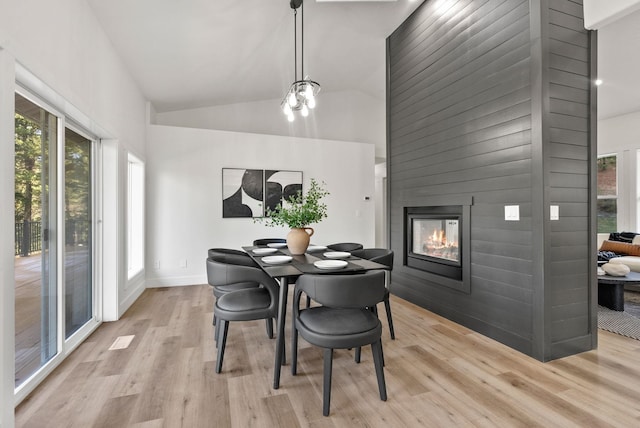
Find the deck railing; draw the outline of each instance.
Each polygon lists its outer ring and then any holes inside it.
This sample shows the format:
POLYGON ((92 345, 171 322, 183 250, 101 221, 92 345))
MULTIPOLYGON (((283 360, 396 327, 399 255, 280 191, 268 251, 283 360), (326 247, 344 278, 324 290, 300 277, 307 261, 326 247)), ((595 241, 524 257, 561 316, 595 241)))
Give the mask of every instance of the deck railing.
POLYGON ((15 223, 15 256, 27 256, 32 253, 41 251, 42 247, 42 234, 41 222, 37 221, 26 221, 19 223, 15 223))
MULTIPOLYGON (((27 257, 31 254, 42 250, 43 232, 40 221, 25 222, 15 223, 15 255, 27 257)), ((81 220, 68 220, 65 225, 65 245, 89 245, 90 233, 89 222, 81 220)), ((48 238, 45 235, 44 239, 48 238)))

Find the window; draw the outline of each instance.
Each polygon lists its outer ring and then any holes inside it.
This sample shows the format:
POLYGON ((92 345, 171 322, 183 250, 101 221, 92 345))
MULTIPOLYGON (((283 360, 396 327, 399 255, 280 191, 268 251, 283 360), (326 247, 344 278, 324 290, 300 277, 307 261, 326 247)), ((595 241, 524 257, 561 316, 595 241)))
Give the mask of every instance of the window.
POLYGON ((618 195, 617 184, 618 180, 617 173, 617 155, 613 154, 599 157, 597 161, 597 227, 598 233, 608 233, 617 231, 617 202, 618 195))
POLYGON ((128 160, 128 218, 127 225, 128 247, 128 278, 130 279, 144 269, 144 230, 145 226, 144 219, 144 164, 134 156, 129 153, 128 160))

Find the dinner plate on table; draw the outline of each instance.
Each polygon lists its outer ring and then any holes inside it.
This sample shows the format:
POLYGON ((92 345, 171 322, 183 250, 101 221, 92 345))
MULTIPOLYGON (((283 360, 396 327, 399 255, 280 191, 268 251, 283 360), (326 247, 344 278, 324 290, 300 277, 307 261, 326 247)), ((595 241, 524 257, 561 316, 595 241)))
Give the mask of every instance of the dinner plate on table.
POLYGON ((274 256, 267 256, 262 258, 262 262, 269 264, 284 264, 290 262, 292 259, 292 257, 284 255, 278 255, 274 256))
POLYGON ((325 252, 324 255, 326 258, 333 259, 345 259, 350 257, 352 253, 346 252, 335 251, 333 252, 325 252))
POLYGON ((319 269, 328 270, 332 270, 341 269, 347 266, 348 264, 346 261, 342 260, 320 260, 315 262, 314 261, 314 266, 319 269))
POLYGON ((252 252, 257 255, 261 255, 272 254, 278 251, 276 248, 255 248, 257 249, 253 249, 252 252))
POLYGON ((310 252, 315 252, 319 251, 326 250, 327 247, 318 245, 311 245, 307 247, 307 252, 312 253, 310 252))
POLYGON ((287 244, 285 243, 268 243, 267 246, 271 248, 283 248, 287 246, 287 244))

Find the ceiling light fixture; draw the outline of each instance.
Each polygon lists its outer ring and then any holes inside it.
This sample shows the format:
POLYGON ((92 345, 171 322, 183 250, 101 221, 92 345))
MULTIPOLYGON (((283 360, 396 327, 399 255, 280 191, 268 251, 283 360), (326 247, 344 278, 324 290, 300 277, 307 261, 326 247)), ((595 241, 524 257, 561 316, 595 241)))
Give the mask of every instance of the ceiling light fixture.
POLYGON ((310 110, 316 106, 316 97, 321 88, 318 83, 309 79, 309 77, 304 75, 304 23, 303 0, 290 0, 290 6, 293 10, 294 14, 294 80, 281 102, 281 107, 290 122, 295 121, 294 112, 298 110, 303 117, 307 117, 310 110), (300 37, 301 41, 300 68, 300 75, 303 80, 298 80, 298 70, 297 43, 298 39, 297 22, 297 11, 299 7, 301 10, 301 26, 300 37))

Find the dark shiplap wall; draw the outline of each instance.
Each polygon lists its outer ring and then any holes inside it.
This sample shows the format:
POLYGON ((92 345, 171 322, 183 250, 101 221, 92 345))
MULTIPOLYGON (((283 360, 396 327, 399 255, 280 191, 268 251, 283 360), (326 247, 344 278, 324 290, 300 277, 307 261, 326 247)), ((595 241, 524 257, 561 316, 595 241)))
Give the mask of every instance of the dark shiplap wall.
POLYGON ((568 0, 453 0, 441 2, 427 0, 388 40, 388 163, 391 247, 398 255, 393 273, 392 292, 544 361, 592 347, 589 254, 590 200, 589 182, 592 159, 589 140, 589 37, 582 25, 582 3, 568 0), (471 215, 471 291, 469 295, 429 281, 412 269, 403 266, 403 207, 429 205, 429 200, 473 196, 471 215), (504 205, 520 205, 520 222, 504 221, 504 205), (560 205, 561 221, 549 221, 549 203, 560 205))

